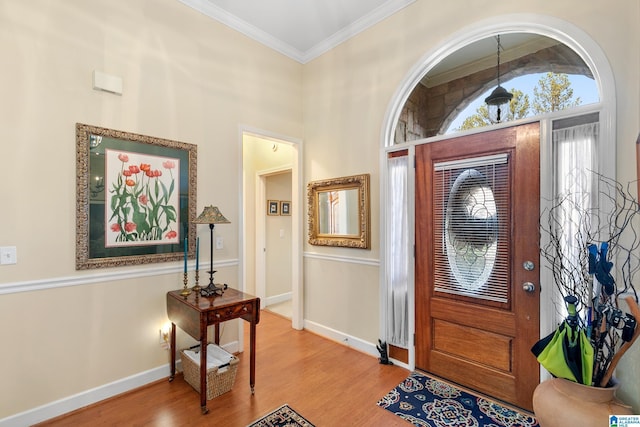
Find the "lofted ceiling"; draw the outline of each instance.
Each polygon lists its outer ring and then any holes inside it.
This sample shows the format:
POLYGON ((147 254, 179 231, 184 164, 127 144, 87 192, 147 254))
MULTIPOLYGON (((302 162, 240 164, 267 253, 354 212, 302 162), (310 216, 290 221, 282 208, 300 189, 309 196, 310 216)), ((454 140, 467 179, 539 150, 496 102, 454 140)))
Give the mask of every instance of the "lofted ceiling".
POLYGON ((177 0, 182 3, 232 28, 301 63, 307 62, 354 36, 362 31, 392 15, 416 0, 177 0))
MULTIPOLYGON (((308 62, 406 7, 417 0, 177 0, 182 3, 227 26, 303 64, 308 62)), ((454 79, 480 69, 485 69, 496 65, 496 41, 494 37, 488 37, 462 48, 444 59, 431 70, 423 80, 423 84, 430 86, 454 79)), ((504 61, 512 60, 558 43, 554 40, 529 33, 514 33, 501 35, 504 61)))

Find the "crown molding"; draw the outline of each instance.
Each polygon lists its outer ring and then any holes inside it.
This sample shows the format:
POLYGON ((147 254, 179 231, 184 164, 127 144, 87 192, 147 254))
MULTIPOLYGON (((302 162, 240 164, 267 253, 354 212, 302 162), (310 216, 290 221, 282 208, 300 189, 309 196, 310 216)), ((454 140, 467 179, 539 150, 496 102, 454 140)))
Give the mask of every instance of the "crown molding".
POLYGON ((417 0, 392 0, 385 3, 371 12, 316 45, 304 53, 300 62, 304 64, 318 57, 353 37, 396 13, 417 0))
POLYGON ((230 13, 206 0, 178 0, 178 1, 231 28, 299 62, 301 62, 305 54, 298 50, 265 32, 230 13))
POLYGON ((302 64, 309 62, 370 27, 392 15, 417 0, 392 0, 388 1, 368 14, 319 43, 307 51, 302 51, 271 35, 206 0, 178 0, 178 1, 231 28, 288 57, 302 64))

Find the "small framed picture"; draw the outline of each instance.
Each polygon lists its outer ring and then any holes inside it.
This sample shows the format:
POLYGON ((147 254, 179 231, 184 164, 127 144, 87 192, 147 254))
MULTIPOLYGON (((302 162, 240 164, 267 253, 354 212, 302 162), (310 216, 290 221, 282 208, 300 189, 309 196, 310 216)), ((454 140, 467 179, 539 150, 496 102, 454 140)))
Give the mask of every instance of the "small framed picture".
POLYGON ((281 201, 280 204, 280 214, 285 216, 290 215, 291 215, 290 208, 290 201, 281 201))
POLYGON ((268 200, 267 203, 267 214, 270 215, 279 215, 279 201, 275 200, 268 200))

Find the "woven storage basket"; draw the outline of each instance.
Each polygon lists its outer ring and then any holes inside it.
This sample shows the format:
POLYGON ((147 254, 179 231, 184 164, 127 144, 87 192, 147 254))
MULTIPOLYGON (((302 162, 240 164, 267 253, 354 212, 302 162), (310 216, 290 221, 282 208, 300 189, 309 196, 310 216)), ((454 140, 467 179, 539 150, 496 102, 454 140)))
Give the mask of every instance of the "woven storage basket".
MULTIPOLYGON (((234 384, 238 367, 239 359, 235 356, 231 355, 231 360, 228 366, 218 367, 213 367, 208 369, 206 375, 207 399, 208 401, 231 390, 234 384)), ((181 351, 181 355, 184 378, 199 394, 200 390, 200 367, 199 363, 194 362, 192 358, 184 354, 185 349, 181 351)))

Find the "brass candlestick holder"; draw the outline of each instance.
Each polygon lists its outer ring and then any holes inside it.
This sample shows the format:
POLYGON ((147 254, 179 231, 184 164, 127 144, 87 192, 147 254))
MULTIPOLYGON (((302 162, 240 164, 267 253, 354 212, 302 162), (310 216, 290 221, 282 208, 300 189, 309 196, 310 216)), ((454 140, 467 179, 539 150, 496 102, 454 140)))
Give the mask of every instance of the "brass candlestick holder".
POLYGON ((228 287, 228 284, 213 284, 213 274, 217 271, 213 270, 209 271, 210 275, 210 282, 208 286, 200 290, 200 294, 206 297, 217 296, 221 296, 228 287))
POLYGON ((186 271, 185 270, 183 278, 183 282, 184 286, 182 291, 181 291, 180 295, 185 297, 186 298, 191 292, 191 288, 190 290, 187 286, 188 280, 188 275, 186 271))
POLYGON ((202 289, 199 285, 199 270, 195 270, 195 285, 192 289, 193 291, 197 293, 202 289))

